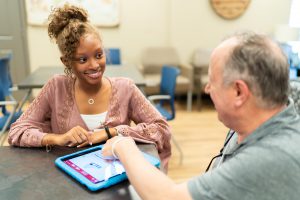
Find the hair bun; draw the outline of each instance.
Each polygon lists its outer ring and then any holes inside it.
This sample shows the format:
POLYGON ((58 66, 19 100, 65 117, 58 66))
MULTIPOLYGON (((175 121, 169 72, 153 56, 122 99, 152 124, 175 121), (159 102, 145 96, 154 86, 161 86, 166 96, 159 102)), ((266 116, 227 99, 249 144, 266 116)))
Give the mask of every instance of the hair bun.
POLYGON ((68 4, 64 4, 64 6, 62 7, 58 7, 52 10, 52 11, 48 18, 48 24, 49 22, 48 29, 48 33, 50 38, 53 39, 57 39, 58 35, 63 31, 63 29, 71 23, 75 21, 83 22, 87 22, 88 20, 88 15, 86 10, 82 8, 72 5, 68 4))

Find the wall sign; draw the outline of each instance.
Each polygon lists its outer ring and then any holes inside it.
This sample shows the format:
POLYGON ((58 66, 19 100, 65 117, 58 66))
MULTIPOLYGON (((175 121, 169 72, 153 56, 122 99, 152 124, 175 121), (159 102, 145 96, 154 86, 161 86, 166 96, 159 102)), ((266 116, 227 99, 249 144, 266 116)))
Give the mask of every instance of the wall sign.
POLYGON ((46 25, 48 17, 52 8, 55 7, 60 6, 67 2, 71 4, 78 5, 84 8, 88 11, 89 18, 92 24, 99 26, 109 27, 118 26, 120 22, 120 4, 119 0, 26 0, 26 7, 28 24, 41 26, 46 25))
POLYGON ((225 19, 233 19, 237 18, 243 14, 246 10, 250 2, 250 0, 210 0, 211 5, 215 12, 220 16, 225 19))

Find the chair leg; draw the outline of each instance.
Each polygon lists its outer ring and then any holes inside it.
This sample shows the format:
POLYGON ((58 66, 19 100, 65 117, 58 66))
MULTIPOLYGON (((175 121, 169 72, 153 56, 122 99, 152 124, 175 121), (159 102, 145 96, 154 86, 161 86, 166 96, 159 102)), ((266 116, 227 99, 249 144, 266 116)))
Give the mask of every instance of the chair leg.
POLYGON ((11 112, 2 129, 0 133, 0 135, 4 134, 4 133, 8 127, 16 111, 16 105, 13 106, 13 111, 11 111, 11 112))
POLYGON ((0 135, 0 146, 1 148, 6 141, 7 141, 8 133, 9 132, 4 132, 4 133, 0 135))
POLYGON ((201 110, 202 102, 201 94, 202 95, 200 90, 197 94, 197 106, 199 110, 201 110))
POLYGON ((20 102, 18 106, 18 111, 19 113, 22 109, 24 105, 29 98, 32 92, 32 89, 29 89, 20 102))
POLYGON ((9 122, 11 121, 12 117, 11 113, 9 117, 10 118, 8 118, 3 127, 0 133, 0 136, 2 136, 5 132, 8 126, 9 126, 9 122))
POLYGON ((192 109, 192 92, 190 89, 187 94, 187 111, 191 111, 192 109))
POLYGON ((182 165, 183 159, 183 152, 180 146, 174 136, 171 137, 173 142, 175 146, 178 150, 180 155, 180 159, 179 164, 182 165))

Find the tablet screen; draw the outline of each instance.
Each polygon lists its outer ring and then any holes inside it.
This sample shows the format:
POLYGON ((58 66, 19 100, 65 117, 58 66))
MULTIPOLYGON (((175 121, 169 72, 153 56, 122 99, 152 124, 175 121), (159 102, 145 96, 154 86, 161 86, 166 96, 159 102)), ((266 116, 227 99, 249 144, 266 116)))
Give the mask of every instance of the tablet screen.
POLYGON ((63 160, 62 161, 74 170, 81 174, 83 176, 90 181, 95 184, 100 182, 105 181, 112 177, 125 172, 125 170, 119 160, 107 160, 103 158, 102 154, 101 149, 96 149, 96 151, 87 152, 82 154, 76 155, 74 157, 70 157, 63 160))

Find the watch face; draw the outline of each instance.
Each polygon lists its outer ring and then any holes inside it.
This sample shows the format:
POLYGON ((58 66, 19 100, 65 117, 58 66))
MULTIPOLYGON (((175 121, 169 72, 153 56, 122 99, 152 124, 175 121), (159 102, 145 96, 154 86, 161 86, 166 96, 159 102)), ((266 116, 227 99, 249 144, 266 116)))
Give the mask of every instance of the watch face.
POLYGON ((223 18, 228 19, 234 19, 240 16, 244 13, 250 2, 250 0, 210 0, 212 6, 214 10, 217 14, 223 18))

